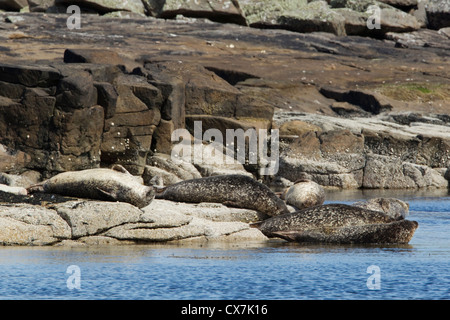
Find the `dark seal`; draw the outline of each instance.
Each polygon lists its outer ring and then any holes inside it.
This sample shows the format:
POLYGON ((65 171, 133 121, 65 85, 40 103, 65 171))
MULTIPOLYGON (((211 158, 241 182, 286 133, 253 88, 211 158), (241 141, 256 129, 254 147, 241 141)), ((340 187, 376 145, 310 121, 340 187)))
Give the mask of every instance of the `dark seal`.
POLYGON ((156 193, 156 198, 180 202, 188 202, 195 203, 208 202, 221 203, 228 206, 255 210, 270 216, 276 216, 280 214, 289 212, 285 202, 281 199, 271 190, 265 185, 248 176, 235 174, 237 175, 221 175, 187 180, 171 185, 156 193))
POLYGON ((30 193, 38 192, 51 193, 67 196, 101 200, 127 202, 139 208, 149 205, 154 198, 155 193, 153 187, 143 185, 138 177, 133 176, 121 166, 116 165, 111 169, 103 168, 64 172, 56 175, 51 178, 40 183, 29 187, 27 190, 30 193))

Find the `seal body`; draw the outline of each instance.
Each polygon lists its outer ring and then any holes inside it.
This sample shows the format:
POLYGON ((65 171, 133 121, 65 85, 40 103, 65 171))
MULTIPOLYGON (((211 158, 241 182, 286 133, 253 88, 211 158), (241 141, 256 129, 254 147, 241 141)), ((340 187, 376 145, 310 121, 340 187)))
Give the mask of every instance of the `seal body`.
POLYGON ((180 202, 191 202, 195 203, 206 202, 211 202, 220 203, 230 206, 255 210, 270 216, 275 216, 289 211, 284 201, 265 185, 248 176, 240 175, 219 175, 209 177, 187 180, 168 186, 161 192, 156 194, 156 198, 180 202))
POLYGON ((142 184, 140 180, 129 173, 122 166, 116 166, 111 169, 102 168, 77 171, 70 171, 59 174, 41 183, 32 186, 27 189, 29 193, 38 192, 53 193, 68 196, 101 200, 127 202, 139 208, 147 206, 154 198, 155 193, 153 188, 142 184))
POLYGON ((405 220, 401 220, 385 224, 372 224, 331 228, 321 228, 302 231, 286 231, 274 232, 273 235, 289 241, 308 243, 362 244, 408 244, 419 224, 415 221, 405 220))
POLYGON ((375 211, 344 204, 329 204, 327 205, 317 206, 290 213, 272 217, 261 222, 253 225, 262 231, 267 237, 278 237, 290 241, 305 242, 346 243, 408 243, 418 226, 417 222, 405 220, 401 218, 396 219, 380 211, 375 211))
POLYGON ((395 219, 402 219, 407 217, 409 213, 409 204, 401 200, 393 198, 374 198, 366 201, 362 201, 354 203, 351 205, 370 210, 383 212, 395 219))
POLYGON ((320 185, 313 181, 305 179, 301 179, 303 180, 296 181, 295 184, 287 189, 284 195, 284 198, 287 204, 289 204, 299 209, 303 209, 323 204, 325 200, 325 194, 324 190, 320 185))

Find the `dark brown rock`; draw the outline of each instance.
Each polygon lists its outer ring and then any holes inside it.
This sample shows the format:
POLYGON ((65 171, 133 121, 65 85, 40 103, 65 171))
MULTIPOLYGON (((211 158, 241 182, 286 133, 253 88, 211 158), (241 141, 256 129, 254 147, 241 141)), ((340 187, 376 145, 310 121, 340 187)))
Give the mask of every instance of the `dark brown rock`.
POLYGON ((88 63, 107 64, 111 64, 118 65, 125 64, 124 60, 120 57, 116 51, 99 49, 66 49, 64 52, 64 63, 88 63))
POLYGON ((349 153, 360 154, 364 152, 364 137, 360 135, 356 135, 352 133, 347 129, 342 130, 337 130, 322 132, 319 137, 321 144, 320 148, 324 155, 331 155, 343 153, 349 153))
POLYGON ((65 70, 66 76, 59 82, 57 98, 57 106, 62 109, 73 108, 83 108, 90 107, 96 104, 97 100, 97 92, 93 82, 93 77, 89 72, 81 71, 65 70))
POLYGON ((16 84, 20 84, 31 87, 33 86, 48 87, 56 84, 62 77, 59 71, 53 68, 47 66, 31 65, 14 65, 0 64, 0 81, 2 81, 16 84))
POLYGON ((105 119, 109 119, 109 118, 113 117, 116 111, 116 107, 118 95, 116 90, 112 84, 107 82, 94 82, 94 85, 97 90, 97 103, 103 107, 105 111, 105 119))

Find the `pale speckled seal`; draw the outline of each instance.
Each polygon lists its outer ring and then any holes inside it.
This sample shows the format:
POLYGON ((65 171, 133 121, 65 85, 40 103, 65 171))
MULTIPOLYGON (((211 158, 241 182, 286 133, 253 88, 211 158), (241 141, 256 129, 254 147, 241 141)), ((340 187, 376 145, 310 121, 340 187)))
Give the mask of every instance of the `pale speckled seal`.
POLYGON ((291 205, 299 209, 303 209, 323 204, 325 200, 325 194, 324 189, 320 185, 315 182, 308 179, 300 179, 295 182, 292 186, 287 189, 283 196, 287 204, 291 205))
POLYGON ((112 201, 127 202, 139 208, 147 206, 154 198, 155 193, 153 187, 143 185, 140 179, 130 174, 126 169, 119 165, 115 165, 110 169, 104 168, 90 169, 78 171, 69 171, 58 174, 47 180, 35 185, 31 186, 27 189, 29 193, 38 192, 53 193, 67 196, 112 201))
POLYGON ((401 200, 393 198, 375 198, 364 201, 360 201, 354 203, 351 205, 370 210, 383 212, 392 217, 396 219, 406 218, 409 213, 409 204, 401 200))
POLYGON ((408 221, 401 218, 395 219, 382 212, 369 210, 353 206, 342 204, 329 204, 327 205, 317 206, 290 213, 280 215, 276 217, 272 217, 261 222, 251 225, 261 230, 267 237, 279 237, 290 241, 311 242, 352 243, 373 243, 378 242, 385 243, 389 242, 394 243, 409 241, 418 225, 416 221, 408 221))
POLYGON ((289 211, 284 201, 265 185, 248 176, 236 174, 230 175, 221 175, 187 180, 168 186, 156 194, 156 198, 180 202, 191 202, 195 203, 206 202, 210 202, 221 203, 229 206, 256 210, 270 216, 275 216, 289 211))

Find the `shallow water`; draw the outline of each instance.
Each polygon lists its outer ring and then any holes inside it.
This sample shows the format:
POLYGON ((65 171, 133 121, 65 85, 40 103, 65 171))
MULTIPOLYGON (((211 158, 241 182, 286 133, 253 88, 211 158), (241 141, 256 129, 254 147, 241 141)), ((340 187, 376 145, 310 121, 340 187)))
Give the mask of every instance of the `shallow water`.
POLYGON ((377 246, 356 246, 304 245, 275 242, 263 245, 256 243, 233 245, 211 244, 207 246, 151 245, 80 248, 49 247, 0 247, 0 299, 7 299, 164 299, 185 300, 206 299, 233 300, 365 299, 450 299, 450 196, 442 190, 435 193, 363 193, 359 191, 328 193, 327 202, 351 203, 360 199, 378 196, 394 196, 410 203, 410 219, 419 221, 419 227, 409 245, 377 246), (68 268, 73 265, 79 270, 79 274, 68 268), (372 271, 368 272, 369 266, 377 266, 372 271))

